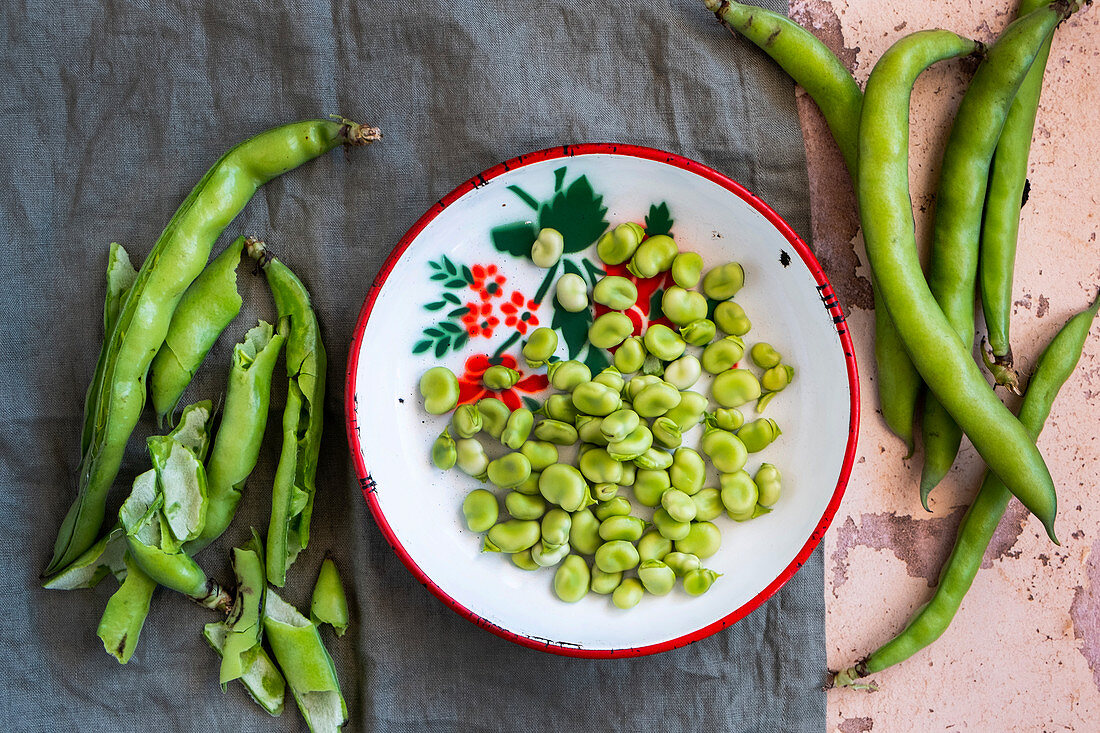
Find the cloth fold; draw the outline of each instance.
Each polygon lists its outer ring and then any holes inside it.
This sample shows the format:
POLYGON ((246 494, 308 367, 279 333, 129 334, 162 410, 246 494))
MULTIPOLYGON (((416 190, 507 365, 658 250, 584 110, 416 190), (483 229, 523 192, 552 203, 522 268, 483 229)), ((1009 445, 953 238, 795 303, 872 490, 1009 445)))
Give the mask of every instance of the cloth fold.
MULTIPOLYGON (((330 356, 325 425, 311 546, 292 569, 285 597, 304 609, 325 549, 333 550, 349 588, 354 621, 346 637, 328 638, 351 713, 350 731, 607 730, 811 731, 825 728, 823 568, 820 549, 776 596, 734 627, 682 649, 635 660, 581 661, 530 651, 486 633, 445 608, 407 573, 374 525, 356 483, 343 430, 343 369, 357 311, 384 257, 425 209, 457 184, 505 158, 567 142, 617 141, 663 148, 698 160, 737 179, 773 206, 805 237, 809 234, 807 180, 792 84, 759 50, 729 35, 696 0, 593 4, 576 0, 334 3, 269 2, 61 4, 31 0, 4 9, 0 96, 0 276, 5 348, 0 356, 0 453, 5 467, 0 502, 7 527, 0 542, 6 624, 0 625, 0 717, 18 730, 301 730, 304 726, 289 700, 283 718, 272 721, 235 683, 224 696, 218 686, 218 660, 201 636, 212 614, 163 589, 158 590, 133 660, 123 668, 102 650, 94 629, 115 581, 108 577, 93 591, 50 592, 37 581, 74 491, 84 396, 100 344, 104 270, 110 241, 119 241, 139 263, 179 203, 219 154, 250 135, 285 121, 337 113, 382 127, 386 138, 368 149, 333 153, 265 186, 216 246, 215 254, 242 232, 262 236, 312 291, 330 356)), ((228 548, 266 525, 285 383, 280 366, 260 464, 227 537, 198 556, 207 573, 229 580, 228 548)), ((233 345, 259 319, 275 316, 266 287, 245 262, 238 271, 245 308, 210 354, 182 404, 223 394, 233 345)), ((116 509, 133 477, 149 466, 143 442, 156 421, 147 413, 132 441, 108 509, 116 509)))

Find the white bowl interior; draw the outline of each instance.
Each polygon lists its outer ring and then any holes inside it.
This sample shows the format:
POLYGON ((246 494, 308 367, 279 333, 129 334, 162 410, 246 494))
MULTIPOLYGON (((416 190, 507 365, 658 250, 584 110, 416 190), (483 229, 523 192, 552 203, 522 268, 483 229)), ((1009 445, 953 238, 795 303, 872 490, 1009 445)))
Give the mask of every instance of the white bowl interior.
MULTIPOLYGON (((821 520, 839 481, 849 433, 850 389, 842 343, 809 270, 782 234, 753 207, 721 186, 693 172, 661 162, 623 155, 598 153, 548 160, 513 169, 464 195, 433 218, 399 260, 376 298, 360 347, 354 394, 362 459, 376 485, 378 507, 412 562, 448 596, 488 621, 521 636, 583 649, 608 650, 659 645, 691 634, 735 612, 773 582, 795 558, 821 520), (796 379, 764 412, 782 427, 783 435, 763 452, 750 455, 750 474, 764 461, 777 465, 783 474, 783 495, 770 514, 739 524, 723 516, 715 521, 722 530, 722 548, 703 564, 723 574, 706 595, 694 599, 678 588, 665 597, 647 596, 637 608, 624 612, 614 607, 607 597, 591 594, 575 604, 562 603, 552 592, 553 568, 530 573, 514 566, 505 555, 481 552, 480 538, 465 527, 459 506, 465 494, 484 485, 454 469, 443 473, 429 462, 429 447, 448 420, 425 413, 416 385, 428 366, 443 364, 461 376, 465 359, 472 353, 491 353, 511 333, 502 329, 492 339, 472 339, 457 353, 412 355, 413 346, 437 317, 423 308, 438 292, 428 264, 445 254, 458 264, 496 263, 509 282, 530 298, 546 273, 528 261, 503 256, 491 246, 490 229, 535 215, 507 186, 517 185, 541 201, 552 197, 556 170, 565 166, 567 184, 583 173, 603 200, 611 227, 626 221, 642 221, 651 204, 666 202, 674 220, 673 232, 679 247, 700 252, 709 267, 732 259, 744 264, 747 284, 736 297, 754 323, 745 343, 770 341, 796 369, 796 379)), ((551 309, 549 296, 536 313, 543 324, 549 324, 551 309)), ((698 446, 699 428, 686 435, 684 445, 698 446)), ((709 395, 706 376, 693 389, 709 395)), ((718 486, 713 467, 707 486, 718 486)), ((743 409, 749 419, 756 417, 751 405, 743 409)), ((522 340, 508 351, 518 356, 522 340)), ((598 263, 593 249, 583 254, 598 263)))

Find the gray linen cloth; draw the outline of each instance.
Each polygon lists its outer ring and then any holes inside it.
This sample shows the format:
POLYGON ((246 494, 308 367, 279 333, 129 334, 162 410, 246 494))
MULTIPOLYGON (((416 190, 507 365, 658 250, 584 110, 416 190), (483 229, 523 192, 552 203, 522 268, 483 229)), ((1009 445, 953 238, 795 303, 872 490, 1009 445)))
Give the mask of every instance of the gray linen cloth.
MULTIPOLYGON (((805 237, 809 232, 804 154, 790 81, 754 47, 728 34, 698 2, 602 3, 576 0, 331 3, 246 0, 238 3, 25 1, 0 9, 0 274, 4 348, 0 357, 0 495, 3 622, 0 626, 0 717, 12 731, 294 730, 304 727, 291 701, 281 720, 270 719, 234 683, 224 696, 217 685, 217 659, 199 635, 210 614, 165 589, 158 590, 135 657, 123 668, 104 652, 94 632, 114 579, 90 591, 48 592, 37 583, 74 490, 83 399, 99 346, 106 244, 119 240, 140 263, 178 204, 210 164, 231 145, 278 123, 336 112, 382 126, 386 139, 366 150, 332 154, 264 187, 216 248, 245 231, 265 234, 312 289, 330 353, 325 435, 311 547, 292 570, 288 598, 304 605, 325 548, 334 550, 349 588, 354 620, 348 636, 331 643, 351 715, 350 731, 574 730, 765 731, 823 730, 825 724, 823 571, 820 550, 774 598, 737 625, 686 648, 632 661, 580 661, 528 650, 484 632, 445 608, 408 574, 372 522, 356 483, 343 430, 343 376, 347 349, 358 308, 385 255, 424 210, 461 181, 511 156, 567 142, 616 141, 653 146, 689 156, 734 177, 773 205, 805 237)), ((209 573, 228 580, 227 548, 246 537, 249 525, 266 528, 267 496, 278 450, 277 411, 259 465, 234 527, 202 560, 209 573)), ((232 345, 256 318, 274 315, 264 284, 240 267, 245 309, 209 357, 188 398, 220 395, 232 345)), ((154 430, 147 414, 133 439, 110 506, 117 506, 130 479, 148 465, 142 439, 154 430)))

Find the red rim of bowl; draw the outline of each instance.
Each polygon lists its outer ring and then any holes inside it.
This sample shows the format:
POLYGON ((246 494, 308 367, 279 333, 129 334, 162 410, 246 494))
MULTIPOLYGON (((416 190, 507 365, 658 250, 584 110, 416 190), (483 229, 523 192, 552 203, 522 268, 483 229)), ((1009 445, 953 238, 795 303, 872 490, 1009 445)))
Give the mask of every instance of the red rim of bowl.
POLYGON ((519 156, 499 164, 461 184, 431 207, 407 232, 385 261, 369 290, 355 327, 348 357, 345 390, 345 410, 349 445, 362 492, 379 528, 408 570, 439 599, 453 610, 478 626, 508 640, 527 647, 567 656, 587 658, 616 658, 640 656, 678 648, 707 637, 745 617, 769 598, 797 572, 822 539, 839 506, 854 463, 860 412, 858 373, 852 344, 842 309, 818 261, 794 230, 765 202, 734 180, 704 165, 676 154, 641 146, 606 143, 593 143, 561 146, 519 156), (431 221, 460 197, 511 170, 543 161, 589 154, 621 155, 659 162, 692 172, 721 186, 742 199, 766 218, 786 239, 802 260, 815 280, 822 301, 833 320, 844 351, 850 394, 850 416, 847 442, 840 474, 831 498, 818 524, 796 556, 777 578, 750 600, 721 619, 688 634, 663 642, 646 646, 611 649, 580 648, 549 640, 524 636, 503 628, 468 609, 447 594, 417 565, 399 541, 378 505, 374 482, 365 464, 356 426, 356 375, 364 331, 376 300, 390 273, 405 251, 431 221))

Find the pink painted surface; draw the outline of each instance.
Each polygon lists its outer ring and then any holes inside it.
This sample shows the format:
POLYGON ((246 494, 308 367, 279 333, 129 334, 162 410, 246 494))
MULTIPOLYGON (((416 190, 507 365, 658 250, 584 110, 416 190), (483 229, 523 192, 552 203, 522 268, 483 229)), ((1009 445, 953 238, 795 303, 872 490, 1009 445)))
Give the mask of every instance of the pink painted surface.
MULTIPOLYGON (((936 644, 899 666, 873 676, 881 691, 832 690, 828 693, 829 729, 844 732, 971 730, 1100 730, 1100 327, 1096 325, 1075 374, 1061 392, 1039 443, 1060 491, 1059 533, 1063 546, 1055 548, 1017 502, 1011 504, 975 582, 952 626, 936 644)), ((799 104, 808 154, 815 251, 846 307, 860 363, 864 411, 856 465, 844 500, 825 541, 828 660, 831 667, 847 666, 893 636, 929 596, 960 520, 984 469, 968 441, 954 470, 933 495, 932 515, 921 510, 917 490, 921 455, 904 461, 904 446, 888 432, 876 410, 872 318, 868 273, 850 187, 839 155, 815 106, 800 92, 799 104)), ((1049 62, 1029 166, 1030 198, 1024 209, 1016 274, 1013 343, 1019 365, 1028 372, 1042 347, 1070 315, 1088 305, 1100 282, 1100 37, 1100 8, 1089 8, 1058 28, 1049 62)), ((791 16, 823 38, 864 84, 875 60, 900 36, 918 29, 940 27, 989 42, 1014 16, 1016 3, 996 0, 898 4, 882 0, 791 0, 791 16)), ((963 62, 939 64, 919 79, 912 98, 911 183, 920 243, 927 249, 939 157, 969 71, 963 62)))

